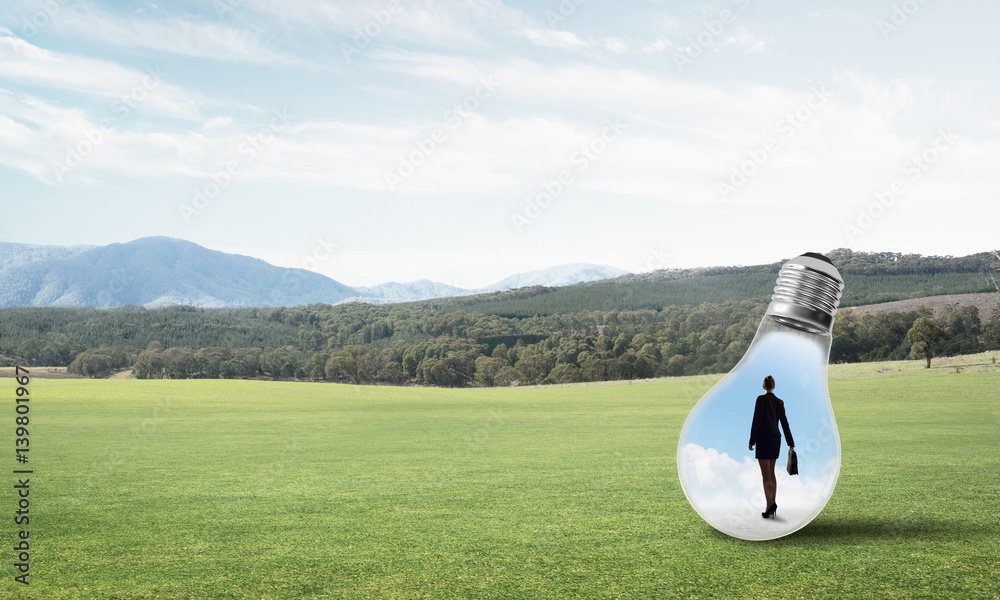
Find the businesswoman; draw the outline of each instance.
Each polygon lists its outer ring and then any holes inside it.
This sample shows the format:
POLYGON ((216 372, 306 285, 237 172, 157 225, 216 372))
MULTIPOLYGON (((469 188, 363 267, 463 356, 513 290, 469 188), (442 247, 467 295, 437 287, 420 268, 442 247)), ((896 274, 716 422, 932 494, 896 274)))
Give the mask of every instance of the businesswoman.
POLYGON ((750 434, 749 447, 751 451, 757 446, 756 454, 761 472, 767 508, 762 514, 763 518, 774 518, 777 507, 775 500, 777 484, 774 471, 776 461, 779 455, 781 440, 778 423, 782 426, 790 449, 794 448, 794 443, 785 413, 783 401, 774 395, 775 379, 769 375, 763 380, 763 388, 766 393, 757 397, 750 434))

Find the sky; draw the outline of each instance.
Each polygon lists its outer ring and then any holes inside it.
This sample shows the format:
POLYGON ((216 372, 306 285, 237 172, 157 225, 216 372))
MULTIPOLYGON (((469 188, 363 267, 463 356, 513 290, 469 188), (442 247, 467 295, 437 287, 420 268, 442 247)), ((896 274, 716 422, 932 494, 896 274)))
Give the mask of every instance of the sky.
POLYGON ((663 268, 771 263, 806 252, 840 248, 958 256, 995 248, 1000 185, 1000 64, 1000 4, 986 2, 914 0, 818 2, 599 0, 524 1, 478 0, 279 1, 269 0, 156 1, 4 0, 0 16, 0 241, 40 244, 106 244, 159 234, 189 240, 213 249, 255 256, 281 266, 310 268, 352 286, 429 279, 471 289, 523 271, 585 261, 640 272, 663 268))
MULTIPOLYGON (((836 426, 828 394, 826 369, 831 337, 798 332, 783 326, 770 324, 767 331, 762 327, 740 363, 723 379, 701 398, 697 407, 687 418, 679 441, 680 445, 694 444, 702 448, 711 449, 737 460, 754 456, 748 445, 757 396, 764 393, 762 382, 768 374, 776 380, 775 395, 782 400, 793 441, 802 458, 802 473, 814 475, 813 469, 839 457, 839 450, 834 433, 836 426)), ((789 439, 782 430, 781 460, 786 458, 789 439)))

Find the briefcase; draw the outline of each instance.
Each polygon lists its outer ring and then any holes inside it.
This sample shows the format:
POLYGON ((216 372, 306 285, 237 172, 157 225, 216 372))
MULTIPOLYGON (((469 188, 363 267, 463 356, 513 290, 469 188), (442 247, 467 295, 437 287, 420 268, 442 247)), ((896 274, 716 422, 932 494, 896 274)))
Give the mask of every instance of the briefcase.
POLYGON ((798 475, 798 465, 797 456, 793 448, 789 448, 787 464, 787 471, 789 475, 798 475))

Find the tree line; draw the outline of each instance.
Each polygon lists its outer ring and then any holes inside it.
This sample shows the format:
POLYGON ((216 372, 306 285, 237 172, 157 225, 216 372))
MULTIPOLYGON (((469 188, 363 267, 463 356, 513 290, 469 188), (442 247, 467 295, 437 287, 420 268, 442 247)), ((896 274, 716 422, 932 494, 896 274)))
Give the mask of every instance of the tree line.
MULTIPOLYGON (((168 345, 154 339, 141 346, 132 338, 118 337, 118 343, 89 344, 64 336, 39 336, 23 339, 15 347, 3 347, 1 360, 29 365, 67 366, 70 372, 97 378, 130 368, 136 378, 207 378, 333 381, 360 384, 427 385, 452 387, 529 385, 631 379, 727 372, 738 362, 750 344, 766 308, 766 302, 745 300, 695 306, 670 306, 661 310, 599 311, 519 318, 462 311, 434 313, 419 305, 313 305, 232 313, 256 331, 283 331, 277 344, 246 345, 232 334, 232 323, 225 324, 207 346, 168 345)), ((856 362, 973 353, 1000 348, 1000 309, 985 323, 975 306, 944 308, 936 316, 927 308, 904 312, 854 315, 851 309, 842 310, 835 321, 830 362, 856 362)), ((169 327, 172 314, 191 327, 193 314, 207 313, 206 324, 220 322, 218 313, 196 311, 149 311, 169 327)))

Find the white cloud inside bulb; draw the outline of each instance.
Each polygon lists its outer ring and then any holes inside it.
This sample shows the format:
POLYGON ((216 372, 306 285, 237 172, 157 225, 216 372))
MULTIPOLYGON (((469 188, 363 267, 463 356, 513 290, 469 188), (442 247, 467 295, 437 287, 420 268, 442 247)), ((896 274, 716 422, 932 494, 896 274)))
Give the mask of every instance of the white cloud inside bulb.
MULTIPOLYGON (((713 448, 704 448, 696 444, 690 443, 683 446, 678 458, 679 467, 687 496, 698 509, 706 509, 742 506, 748 503, 759 504, 763 499, 762 481, 759 466, 753 459, 746 457, 739 461, 713 448)), ((818 472, 816 476, 790 476, 786 473, 784 456, 775 469, 777 484, 776 502, 783 507, 808 509, 824 504, 829 497, 839 468, 839 458, 830 459, 818 472)))

